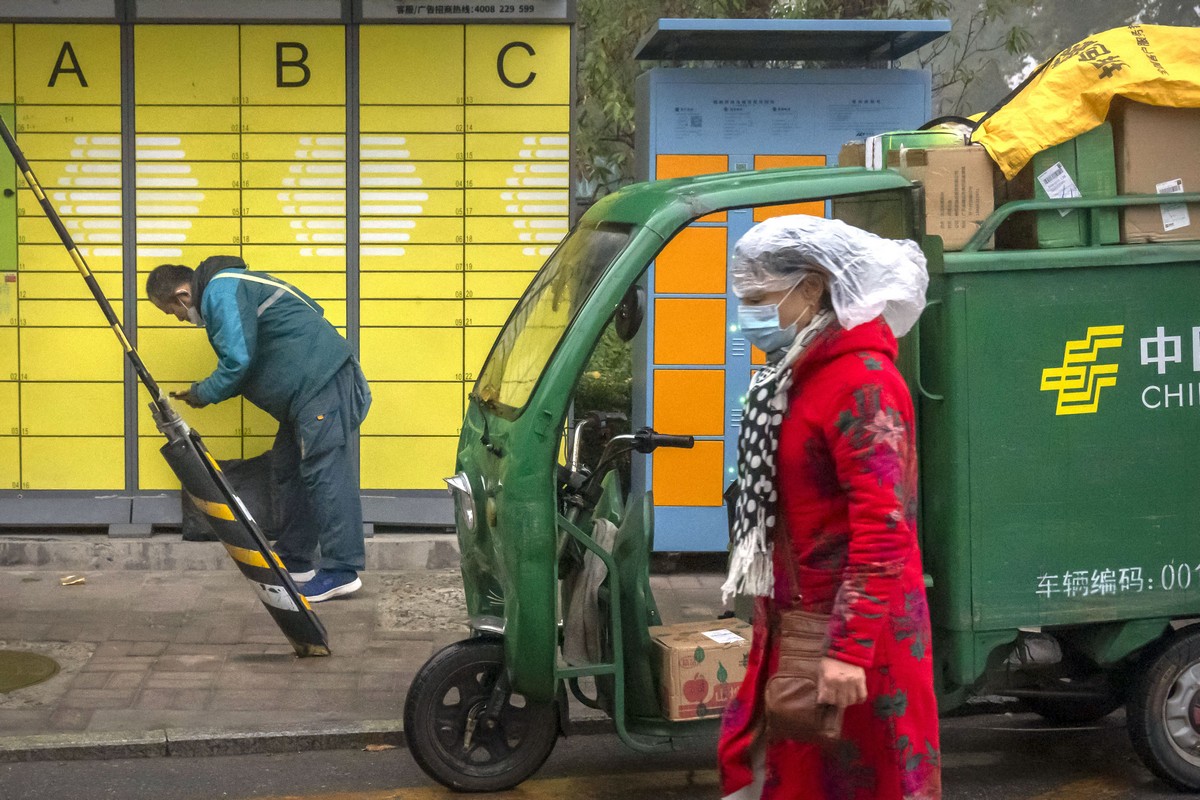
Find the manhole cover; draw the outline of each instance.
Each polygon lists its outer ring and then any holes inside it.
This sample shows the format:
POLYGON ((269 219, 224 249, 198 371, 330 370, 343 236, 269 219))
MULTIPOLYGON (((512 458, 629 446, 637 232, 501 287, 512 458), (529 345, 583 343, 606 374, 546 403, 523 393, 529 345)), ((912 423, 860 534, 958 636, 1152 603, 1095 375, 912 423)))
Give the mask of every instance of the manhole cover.
POLYGON ((42 682, 59 672, 59 665, 54 659, 36 653, 6 650, 0 650, 0 693, 6 693, 42 682))

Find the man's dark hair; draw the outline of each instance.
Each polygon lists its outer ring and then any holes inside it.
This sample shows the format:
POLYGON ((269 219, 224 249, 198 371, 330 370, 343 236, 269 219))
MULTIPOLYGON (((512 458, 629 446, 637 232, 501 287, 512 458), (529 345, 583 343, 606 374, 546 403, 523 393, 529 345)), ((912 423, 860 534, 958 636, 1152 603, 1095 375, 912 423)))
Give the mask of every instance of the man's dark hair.
POLYGON ((191 284, 194 272, 192 268, 184 265, 170 264, 163 264, 154 268, 149 275, 146 284, 146 293, 151 300, 164 303, 169 302, 175 293, 184 284, 191 284))

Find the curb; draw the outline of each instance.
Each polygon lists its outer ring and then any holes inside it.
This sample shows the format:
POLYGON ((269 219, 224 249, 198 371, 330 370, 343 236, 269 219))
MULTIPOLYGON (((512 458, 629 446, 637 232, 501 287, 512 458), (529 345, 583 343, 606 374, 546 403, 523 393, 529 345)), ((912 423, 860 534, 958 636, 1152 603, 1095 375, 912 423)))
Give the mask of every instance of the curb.
MULTIPOLYGON (((343 749, 360 749, 370 745, 388 745, 398 748, 407 748, 401 720, 378 720, 326 728, 297 728, 279 731, 230 731, 214 729, 164 729, 142 732, 87 732, 0 737, 0 763, 171 757, 198 757, 296 752, 343 749)), ((570 722, 568 735, 583 736, 611 733, 616 729, 608 717, 590 715, 570 722)))

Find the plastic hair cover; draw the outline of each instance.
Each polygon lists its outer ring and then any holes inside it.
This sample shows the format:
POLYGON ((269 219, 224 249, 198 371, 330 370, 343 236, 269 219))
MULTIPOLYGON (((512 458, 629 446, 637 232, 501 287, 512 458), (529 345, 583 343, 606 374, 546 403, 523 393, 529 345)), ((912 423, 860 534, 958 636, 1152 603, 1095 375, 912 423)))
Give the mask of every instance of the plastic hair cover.
POLYGON ((916 322, 924 308, 928 278, 925 256, 914 241, 885 239, 840 221, 805 215, 789 215, 769 219, 751 228, 735 245, 731 266, 733 291, 740 299, 752 294, 792 288, 807 272, 817 271, 825 273, 828 279, 833 309, 843 328, 850 329, 882 314, 896 336, 904 336, 916 322))

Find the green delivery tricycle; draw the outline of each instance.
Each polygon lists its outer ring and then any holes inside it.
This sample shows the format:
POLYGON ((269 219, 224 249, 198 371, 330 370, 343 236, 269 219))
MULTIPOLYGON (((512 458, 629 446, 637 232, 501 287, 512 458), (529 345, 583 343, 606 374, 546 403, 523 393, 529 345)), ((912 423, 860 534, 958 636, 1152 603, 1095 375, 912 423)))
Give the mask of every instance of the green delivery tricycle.
MULTIPOLYGON (((659 711, 657 666, 648 629, 660 621, 649 583, 653 501, 647 492, 624 502, 615 466, 626 453, 638 458, 660 447, 688 447, 692 439, 646 429, 610 437, 594 463, 583 464, 582 429, 613 427, 609 414, 573 419, 572 400, 594 350, 609 326, 626 341, 637 333, 645 312, 644 274, 658 253, 681 230, 704 215, 824 200, 831 214, 890 238, 912 238, 923 245, 930 273, 929 304, 918 326, 901 341, 901 365, 917 405, 921 486, 920 530, 933 633, 934 678, 944 711, 979 693, 1014 695, 1047 719, 1071 724, 1096 720, 1125 705, 1132 745, 1150 769, 1176 787, 1200 790, 1200 625, 1200 515, 1195 454, 1200 451, 1200 242, 1101 244, 1101 222, 1123 208, 1163 203, 1157 195, 1017 201, 997 208, 962 251, 943 253, 941 237, 925 235, 922 188, 894 171, 819 167, 722 174, 633 185, 594 204, 542 268, 507 320, 470 395, 451 484, 471 636, 436 653, 414 678, 404 712, 405 735, 415 760, 434 780, 459 791, 496 791, 521 783, 540 767, 567 726, 567 693, 611 716, 621 741, 640 752, 712 742, 717 720, 671 722, 659 711), (1000 225, 1061 211, 1079 215, 1083 244, 1054 250, 987 250, 1000 225), (600 629, 597 655, 587 662, 563 657, 571 621, 564 622, 564 598, 589 564, 606 568, 594 594, 600 629), (603 522, 617 533, 601 543, 603 522)), ((1170 202, 1200 202, 1200 194, 1174 195, 1170 202)))

